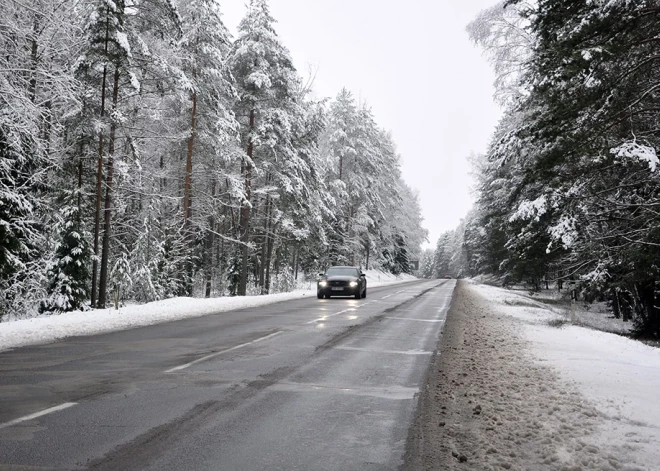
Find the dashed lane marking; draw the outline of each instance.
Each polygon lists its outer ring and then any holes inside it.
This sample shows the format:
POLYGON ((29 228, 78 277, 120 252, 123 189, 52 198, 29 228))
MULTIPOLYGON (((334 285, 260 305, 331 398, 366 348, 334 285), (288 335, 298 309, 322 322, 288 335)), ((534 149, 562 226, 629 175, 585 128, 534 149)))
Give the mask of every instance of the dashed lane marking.
POLYGON ((397 317, 389 316, 384 318, 389 319, 401 320, 412 321, 423 322, 434 323, 440 323, 445 321, 443 320, 435 320, 419 319, 415 318, 397 317))
POLYGON ((414 355, 431 355, 434 353, 430 351, 414 350, 401 351, 399 350, 376 349, 362 348, 356 347, 342 346, 335 346, 334 349, 346 350, 351 351, 359 351, 373 353, 386 353, 391 354, 414 355))
POLYGON ((233 347, 220 351, 213 353, 197 359, 188 363, 174 367, 165 371, 165 373, 170 373, 182 370, 196 364, 210 359, 231 351, 235 350, 266 340, 282 333, 282 331, 278 331, 270 334, 263 337, 258 338, 252 341, 237 345, 233 347))
POLYGON ((0 429, 2 429, 27 421, 34 419, 62 410, 69 408, 78 404, 79 403, 73 402, 68 402, 32 414, 24 416, 2 424, 0 424, 0 429))

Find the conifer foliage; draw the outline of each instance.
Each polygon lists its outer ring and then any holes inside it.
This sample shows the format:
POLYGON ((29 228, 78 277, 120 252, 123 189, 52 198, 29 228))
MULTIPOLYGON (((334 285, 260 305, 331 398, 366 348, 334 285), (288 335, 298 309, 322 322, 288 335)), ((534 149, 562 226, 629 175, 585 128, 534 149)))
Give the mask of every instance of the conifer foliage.
POLYGON ((479 178, 479 197, 476 211, 466 222, 465 243, 470 271, 500 274, 507 282, 527 282, 537 290, 545 279, 569 288, 587 300, 607 300, 612 305, 615 315, 633 319, 640 335, 660 337, 660 219, 657 211, 660 200, 658 167, 660 91, 657 78, 660 71, 660 9, 656 2, 545 0, 534 3, 510 0, 482 13, 468 29, 474 40, 484 48, 498 75, 497 95, 507 97, 507 108, 486 155, 474 165, 479 178))
POLYGON ((311 276, 331 264, 346 263, 407 273, 426 236, 416 195, 401 179, 399 158, 392 137, 378 126, 369 108, 343 89, 335 100, 315 101, 279 36, 267 0, 250 0, 236 38, 232 38, 222 20, 221 0, 87 0, 71 2, 48 0, 0 0, 0 320, 118 304, 130 300, 146 302, 179 295, 206 296, 260 294, 292 289, 303 276, 311 276))

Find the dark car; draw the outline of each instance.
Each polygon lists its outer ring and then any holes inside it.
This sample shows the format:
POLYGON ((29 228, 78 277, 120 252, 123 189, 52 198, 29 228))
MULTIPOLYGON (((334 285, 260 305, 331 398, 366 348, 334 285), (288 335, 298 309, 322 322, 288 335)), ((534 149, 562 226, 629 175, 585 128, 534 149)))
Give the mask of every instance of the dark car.
POLYGON ((325 274, 321 274, 317 284, 317 297, 320 299, 324 297, 329 298, 332 296, 353 296, 357 299, 366 298, 367 292, 367 283, 366 278, 359 268, 348 266, 336 266, 328 269, 325 274))

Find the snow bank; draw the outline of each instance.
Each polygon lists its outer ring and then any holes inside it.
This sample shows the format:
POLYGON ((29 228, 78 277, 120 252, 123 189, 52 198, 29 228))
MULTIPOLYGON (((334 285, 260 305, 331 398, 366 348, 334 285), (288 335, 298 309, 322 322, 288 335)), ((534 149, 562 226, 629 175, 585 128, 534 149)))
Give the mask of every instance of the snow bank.
POLYGON ((413 281, 417 279, 417 278, 411 275, 405 274, 396 275, 378 270, 363 270, 366 276, 368 282, 368 286, 375 287, 382 286, 404 282, 409 281, 413 281))
MULTIPOLYGON (((529 292, 522 289, 518 290, 504 289, 492 286, 478 286, 482 293, 500 304, 500 310, 505 309, 509 315, 532 322, 546 324, 552 321, 562 321, 611 333, 629 334, 633 326, 631 322, 625 322, 621 319, 615 319, 605 303, 585 304, 577 301, 572 307, 569 300, 563 298, 563 294, 553 290, 544 290, 539 293, 529 294, 529 292), (515 309, 522 306, 528 309, 515 309), (510 305, 511 309, 507 309, 510 305)), ((470 280, 473 284, 477 280, 470 280)))
POLYGON ((660 425, 660 408, 657 404, 660 397, 660 350, 614 334, 596 331, 576 326, 565 326, 561 328, 554 328, 547 326, 529 326, 526 330, 527 338, 533 342, 533 350, 541 358, 552 363, 561 373, 563 377, 579 384, 581 392, 589 399, 593 400, 597 408, 609 416, 614 418, 631 420, 651 427, 660 425))
MULTIPOLYGON (((0 352, 22 346, 49 343, 66 337, 91 335, 127 329, 239 309, 256 307, 277 302, 316 296, 315 283, 308 288, 291 292, 260 296, 201 298, 178 297, 139 305, 122 306, 118 311, 113 308, 101 310, 79 311, 0 323, 0 352)), ((366 270, 368 287, 375 287, 411 281, 417 279, 409 275, 398 276, 374 270, 366 270)))
MULTIPOLYGON (((658 405, 660 386, 660 349, 615 334, 562 323, 567 321, 565 310, 554 308, 522 294, 491 286, 474 285, 481 295, 489 300, 497 311, 517 319, 533 356, 540 364, 552 366, 562 380, 574 385, 586 400, 598 413, 598 433, 588 439, 592 444, 602 450, 620 448, 631 453, 636 464, 643 466, 629 469, 658 469, 648 464, 660 464, 660 409, 658 405)), ((575 312, 578 320, 582 309, 575 312)))
POLYGON ((52 342, 65 337, 98 334, 182 319, 201 316, 214 313, 259 306, 312 295, 311 291, 294 291, 294 292, 263 296, 225 297, 204 299, 180 297, 138 305, 122 307, 118 310, 112 309, 68 312, 59 315, 43 316, 29 319, 0 323, 0 351, 21 346, 52 342))

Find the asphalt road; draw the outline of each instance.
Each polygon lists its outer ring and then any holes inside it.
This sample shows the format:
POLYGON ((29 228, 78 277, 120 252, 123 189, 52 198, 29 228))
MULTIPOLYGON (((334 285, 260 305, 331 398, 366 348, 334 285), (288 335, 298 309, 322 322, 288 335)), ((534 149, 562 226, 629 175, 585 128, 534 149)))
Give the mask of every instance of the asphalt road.
POLYGON ((455 280, 432 280, 370 289, 366 299, 304 299, 95 336, 74 338, 52 344, 0 353, 0 469, 227 470, 388 470, 400 467, 417 395, 438 340, 455 285, 455 280))

